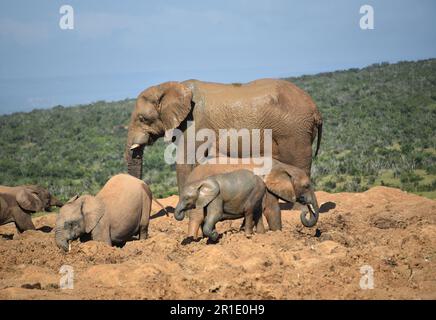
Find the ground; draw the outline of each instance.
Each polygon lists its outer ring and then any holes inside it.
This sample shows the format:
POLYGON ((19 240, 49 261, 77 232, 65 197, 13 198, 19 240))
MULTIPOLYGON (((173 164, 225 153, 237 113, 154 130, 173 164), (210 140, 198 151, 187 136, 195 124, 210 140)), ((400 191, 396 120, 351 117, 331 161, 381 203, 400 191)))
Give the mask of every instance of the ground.
MULTIPOLYGON (((362 193, 337 193, 316 192, 323 211, 317 226, 311 229, 303 227, 299 221, 299 210, 289 210, 289 205, 283 204, 284 231, 257 234, 250 238, 238 231, 241 220, 220 223, 218 229, 223 235, 217 244, 208 244, 206 239, 184 245, 187 221, 177 222, 172 215, 168 217, 158 212, 150 222, 150 237, 146 240, 128 242, 123 248, 112 247, 93 241, 72 243, 72 250, 68 253, 61 252, 55 245, 53 228, 57 214, 50 214, 33 219, 38 231, 28 231, 18 235, 12 224, 0 226, 0 299, 436 299, 436 201, 387 187, 376 187, 362 193), (60 268, 64 265, 72 266, 74 271, 74 289, 60 289, 60 268), (363 265, 373 269, 373 289, 361 289, 363 265)), ((175 206, 178 199, 174 196, 160 200, 166 206, 175 206)))

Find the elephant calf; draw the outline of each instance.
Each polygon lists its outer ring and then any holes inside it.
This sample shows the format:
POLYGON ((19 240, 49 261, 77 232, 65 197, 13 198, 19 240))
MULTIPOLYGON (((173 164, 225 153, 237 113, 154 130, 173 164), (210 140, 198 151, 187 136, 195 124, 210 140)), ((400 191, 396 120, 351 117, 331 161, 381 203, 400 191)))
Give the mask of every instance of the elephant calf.
POLYGON ((9 187, 7 186, 0 186, 0 225, 14 222, 18 231, 22 232, 26 230, 35 229, 33 222, 32 224, 31 214, 40 211, 50 211, 50 206, 56 206, 61 207, 63 204, 46 189, 35 185, 26 185, 24 186, 9 187))
MULTIPOLYGON (((309 178, 303 169, 273 160, 271 171, 261 176, 265 184, 267 190, 263 207, 263 216, 265 216, 271 231, 282 230, 281 212, 279 204, 279 199, 292 203, 298 202, 304 206, 300 216, 302 224, 308 227, 313 227, 317 222, 319 215, 319 209, 317 200, 309 178)), ((188 177, 187 181, 187 185, 195 181, 203 180, 211 176, 232 172, 243 169, 252 170, 258 166, 253 163, 247 164, 238 163, 236 164, 203 164, 195 167, 188 177)), ((189 218, 188 238, 195 239, 202 234, 200 227, 204 221, 203 209, 194 209, 188 211, 186 214, 189 218)))
POLYGON ((203 225, 203 233, 212 240, 216 241, 219 235, 215 228, 216 223, 223 220, 234 219, 245 217, 245 231, 248 236, 253 233, 253 221, 256 226, 256 231, 260 233, 265 233, 262 218, 262 205, 266 190, 265 186, 261 178, 255 175, 249 170, 242 169, 233 172, 216 175, 189 184, 184 187, 175 211, 175 217, 178 221, 184 219, 184 211, 195 208, 206 208, 206 214, 205 221, 203 225))
POLYGON ((151 208, 152 194, 150 188, 142 181, 132 176, 125 174, 119 174, 112 177, 104 186, 96 196, 87 195, 72 197, 62 208, 56 220, 55 238, 57 246, 66 251, 69 251, 69 242, 86 234, 89 234, 93 240, 105 242, 110 245, 114 244, 121 245, 134 236, 139 234, 139 239, 146 239, 148 235, 148 228, 151 208))

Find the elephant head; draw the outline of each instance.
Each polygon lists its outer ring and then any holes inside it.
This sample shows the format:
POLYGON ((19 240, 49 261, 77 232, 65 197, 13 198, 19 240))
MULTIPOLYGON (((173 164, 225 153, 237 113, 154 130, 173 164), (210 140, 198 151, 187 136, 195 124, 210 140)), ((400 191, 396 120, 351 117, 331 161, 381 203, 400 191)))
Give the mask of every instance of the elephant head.
POLYGON ((218 183, 214 179, 207 179, 191 183, 185 186, 180 196, 179 201, 176 207, 175 212, 175 218, 180 221, 184 219, 185 211, 196 208, 203 208, 205 207, 218 196, 219 192, 220 192, 218 183))
POLYGON ((125 156, 128 167, 128 173, 140 179, 142 178, 142 161, 144 146, 152 144, 158 138, 164 136, 166 130, 177 128, 188 115, 191 111, 192 91, 186 86, 177 82, 168 82, 148 88, 139 95, 137 99, 135 108, 132 113, 128 133, 125 156))
POLYGON ((44 204, 44 203, 38 195, 38 194, 31 189, 26 188, 22 188, 17 192, 16 196, 16 200, 19 206, 24 210, 30 211, 33 212, 43 211, 45 209, 44 204))
POLYGON ((70 251, 69 242, 78 238, 83 235, 92 231, 97 225, 104 214, 104 205, 98 198, 89 195, 85 195, 80 197, 76 196, 69 200, 62 208, 56 219, 55 238, 57 246, 65 251, 70 251))
POLYGON ((32 195, 40 200, 42 208, 41 209, 35 211, 40 211, 44 210, 49 212, 52 206, 62 207, 63 203, 55 197, 46 189, 42 187, 35 185, 25 185, 24 188, 25 189, 32 194, 32 195))
POLYGON ((289 202, 298 202, 308 207, 308 210, 303 210, 300 216, 302 224, 307 227, 313 227, 317 222, 319 214, 319 208, 316 197, 309 178, 303 170, 293 166, 284 164, 274 166, 269 174, 265 176, 264 182, 268 190, 283 200, 289 202), (305 216, 309 213, 310 215, 309 219, 305 216))

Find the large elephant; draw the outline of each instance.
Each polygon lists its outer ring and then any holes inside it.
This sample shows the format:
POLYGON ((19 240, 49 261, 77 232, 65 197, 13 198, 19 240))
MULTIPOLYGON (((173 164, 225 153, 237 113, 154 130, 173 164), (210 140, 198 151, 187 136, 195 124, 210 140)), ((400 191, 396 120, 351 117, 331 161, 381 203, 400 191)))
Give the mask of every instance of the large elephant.
POLYGON ((119 174, 111 178, 104 186, 96 196, 86 195, 80 197, 76 196, 69 200, 62 208, 56 220, 55 237, 57 246, 65 251, 69 251, 69 242, 86 234, 89 234, 93 240, 105 242, 110 245, 115 244, 123 244, 132 237, 139 234, 139 238, 143 239, 147 238, 150 213, 151 209, 152 193, 148 186, 142 181, 126 174, 119 174))
MULTIPOLYGON (((249 129, 272 130, 272 157, 277 160, 304 169, 309 177, 312 160, 312 143, 318 133, 318 140, 315 155, 317 154, 320 145, 322 129, 322 118, 315 104, 308 94, 288 81, 271 79, 262 79, 244 84, 222 84, 190 80, 182 82, 168 82, 148 88, 138 96, 135 108, 132 113, 128 133, 125 156, 128 167, 128 173, 138 178, 142 178, 142 161, 144 146, 152 144, 158 138, 163 136, 168 129, 179 128, 186 137, 188 121, 194 121, 196 132, 204 128, 213 129, 218 140, 219 134, 219 129, 249 129)), ((179 193, 186 182, 187 177, 195 165, 177 163, 176 168, 179 193)), ((229 154, 230 145, 227 152, 229 154)))
MULTIPOLYGON (((305 171, 296 167, 273 160, 271 170, 262 176, 267 189, 264 205, 263 213, 268 223, 270 230, 274 231, 282 229, 281 212, 279 205, 279 198, 287 202, 292 203, 297 202, 305 206, 300 215, 302 224, 308 227, 312 227, 317 223, 319 215, 319 206, 310 180, 305 171)), ((232 172, 237 170, 246 169, 252 170, 257 167, 254 161, 248 164, 243 164, 240 160, 237 164, 203 164, 196 167, 189 175, 187 179, 186 185, 188 185, 215 175, 232 172)), ((195 239, 202 234, 200 226, 204 223, 203 209, 193 209, 188 211, 189 220, 188 237, 195 239)), ((184 216, 183 212, 178 212, 175 219, 182 220, 184 216)))

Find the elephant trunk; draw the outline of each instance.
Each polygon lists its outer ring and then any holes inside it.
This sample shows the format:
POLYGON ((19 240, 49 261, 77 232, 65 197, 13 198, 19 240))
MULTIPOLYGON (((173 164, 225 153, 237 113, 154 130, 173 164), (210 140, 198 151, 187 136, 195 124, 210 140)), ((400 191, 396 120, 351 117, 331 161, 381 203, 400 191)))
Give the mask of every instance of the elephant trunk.
POLYGON ((302 224, 306 227, 311 227, 315 226, 318 220, 319 214, 319 208, 317 200, 315 194, 313 190, 311 190, 305 197, 305 201, 304 201, 307 206, 307 208, 303 209, 300 215, 300 217, 302 224), (307 214, 309 214, 309 219, 307 219, 307 214))
POLYGON ((65 230, 58 226, 56 226, 55 231, 55 240, 58 247, 66 252, 70 251, 69 250, 69 243, 66 236, 65 235, 65 230))
POLYGON ((184 219, 185 215, 184 206, 182 202, 179 202, 176 207, 175 210, 174 216, 176 220, 181 221, 184 219))
POLYGON ((128 175, 129 174, 139 179, 142 179, 143 153, 144 151, 144 146, 138 146, 134 148, 131 151, 131 146, 128 145, 126 149, 126 159, 128 171, 128 175))
POLYGON ((53 196, 51 196, 50 201, 50 206, 62 207, 63 206, 63 202, 60 201, 60 200, 53 196))

